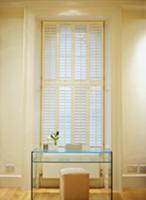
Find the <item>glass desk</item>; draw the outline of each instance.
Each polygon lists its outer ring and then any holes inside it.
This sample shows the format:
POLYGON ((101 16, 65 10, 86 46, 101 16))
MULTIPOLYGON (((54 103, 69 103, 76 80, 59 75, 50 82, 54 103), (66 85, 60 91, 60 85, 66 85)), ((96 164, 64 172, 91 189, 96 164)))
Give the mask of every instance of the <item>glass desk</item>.
POLYGON ((90 199, 95 200, 112 200, 112 152, 107 150, 103 151, 98 150, 78 151, 54 150, 33 150, 31 154, 31 200, 39 200, 39 199, 43 200, 47 199, 52 200, 50 199, 60 200, 59 192, 60 184, 59 182, 60 178, 60 170, 63 168, 73 168, 79 167, 84 169, 89 172, 90 180, 89 179, 90 185, 90 189, 89 193, 90 195, 90 199))

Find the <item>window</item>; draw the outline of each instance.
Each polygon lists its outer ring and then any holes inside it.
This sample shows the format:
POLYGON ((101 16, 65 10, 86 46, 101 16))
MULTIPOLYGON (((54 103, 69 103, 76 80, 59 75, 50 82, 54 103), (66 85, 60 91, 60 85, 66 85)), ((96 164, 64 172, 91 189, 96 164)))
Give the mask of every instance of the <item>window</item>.
POLYGON ((43 36, 43 42, 42 49, 43 53, 42 76, 42 117, 41 121, 42 133, 42 142, 46 142, 49 132, 59 130, 60 134, 59 145, 63 146, 68 143, 80 143, 85 144, 87 148, 102 147, 104 142, 104 67, 103 57, 104 45, 104 26, 103 22, 48 22, 44 22, 42 30, 43 36))

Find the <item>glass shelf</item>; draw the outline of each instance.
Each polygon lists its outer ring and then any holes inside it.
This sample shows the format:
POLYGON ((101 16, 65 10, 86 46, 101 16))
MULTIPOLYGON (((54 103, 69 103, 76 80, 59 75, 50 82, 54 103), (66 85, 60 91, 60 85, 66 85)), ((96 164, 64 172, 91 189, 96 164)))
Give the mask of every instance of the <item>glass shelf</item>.
POLYGON ((56 197, 56 200, 59 200, 59 192, 60 184, 59 186, 60 171, 62 168, 79 167, 86 169, 89 173, 90 177, 90 198, 93 199, 112 200, 112 152, 108 150, 84 150, 80 151, 76 150, 72 151, 68 151, 63 149, 59 150, 48 150, 34 149, 31 154, 31 200, 39 200, 41 195, 41 200, 46 199, 51 200, 52 195, 50 189, 56 197), (57 193, 53 192, 57 189, 57 193))
POLYGON ((40 154, 48 153, 46 154, 51 153, 59 153, 63 154, 61 153, 67 154, 74 153, 78 154, 76 153, 83 154, 89 154, 87 153, 91 154, 95 153, 95 154, 99 153, 97 154, 109 154, 113 153, 109 150, 68 150, 62 149, 58 150, 60 149, 56 150, 45 150, 39 149, 35 149, 31 152, 35 154, 41 153, 40 154))

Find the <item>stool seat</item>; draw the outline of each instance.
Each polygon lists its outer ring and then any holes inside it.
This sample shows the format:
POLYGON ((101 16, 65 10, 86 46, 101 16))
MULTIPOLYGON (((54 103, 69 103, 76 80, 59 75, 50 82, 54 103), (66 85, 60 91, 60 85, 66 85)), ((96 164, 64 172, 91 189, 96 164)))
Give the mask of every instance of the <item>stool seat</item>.
POLYGON ((61 172, 60 183, 60 188, 61 200, 89 200, 89 174, 85 169, 81 168, 63 168, 65 169, 61 169, 60 174, 61 172))
POLYGON ((65 175, 74 174, 88 174, 88 173, 85 169, 81 168, 64 168, 62 169, 61 170, 61 175, 65 175))

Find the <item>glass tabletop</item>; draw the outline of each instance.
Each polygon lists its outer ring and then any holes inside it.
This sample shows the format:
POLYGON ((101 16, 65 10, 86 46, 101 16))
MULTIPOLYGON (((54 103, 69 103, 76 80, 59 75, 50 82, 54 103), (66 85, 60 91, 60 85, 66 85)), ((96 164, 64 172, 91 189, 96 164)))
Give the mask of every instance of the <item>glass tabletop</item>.
POLYGON ((73 153, 78 154, 110 154, 113 152, 110 150, 67 150, 63 149, 59 150, 45 150, 39 149, 35 149, 31 152, 34 154, 36 153, 37 154, 46 154, 44 153, 49 154, 50 152, 50 154, 54 153, 59 154, 75 154, 73 153))
POLYGON ((56 162, 60 163, 63 162, 93 162, 91 163, 98 162, 103 162, 107 163, 111 162, 112 158, 112 151, 108 150, 64 150, 66 149, 58 150, 50 150, 34 149, 32 152, 32 158, 33 162, 49 162, 47 163, 56 162))

